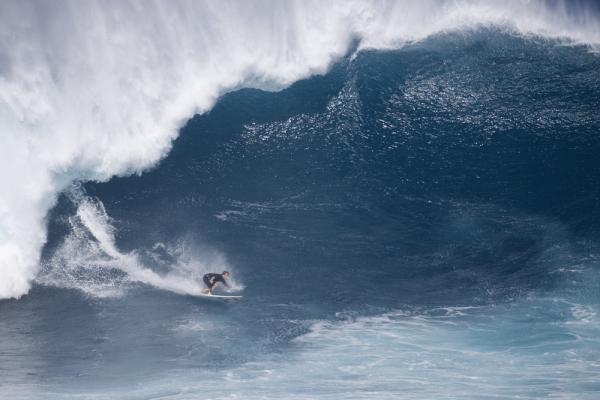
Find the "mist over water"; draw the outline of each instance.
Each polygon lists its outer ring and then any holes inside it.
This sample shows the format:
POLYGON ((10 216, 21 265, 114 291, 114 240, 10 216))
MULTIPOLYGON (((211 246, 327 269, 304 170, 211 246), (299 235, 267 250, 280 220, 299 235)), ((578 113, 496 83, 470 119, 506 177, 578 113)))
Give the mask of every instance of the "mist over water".
POLYGON ((0 375, 0 397, 14 399, 264 399, 595 398, 600 388, 599 289, 600 143, 600 75, 598 11, 594 3, 530 2, 356 2, 341 3, 269 2, 82 3, 2 3, 0 33, 0 159, 8 166, 1 175, 9 185, 0 190, 0 278, 0 375), (245 296, 238 304, 221 304, 198 299, 203 273, 231 270, 231 293, 245 296))

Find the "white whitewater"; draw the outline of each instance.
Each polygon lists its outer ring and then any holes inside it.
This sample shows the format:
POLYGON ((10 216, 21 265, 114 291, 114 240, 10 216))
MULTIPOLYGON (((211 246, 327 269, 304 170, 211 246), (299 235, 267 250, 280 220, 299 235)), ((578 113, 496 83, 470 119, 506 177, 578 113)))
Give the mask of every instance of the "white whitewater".
MULTIPOLYGON (((94 297, 110 297, 122 295, 132 284, 140 283, 180 294, 200 295, 203 284, 201 278, 206 272, 232 269, 221 256, 213 254, 197 254, 184 248, 167 249, 163 243, 155 248, 168 251, 173 261, 167 273, 159 273, 145 265, 136 251, 126 252, 119 250, 115 242, 115 229, 101 202, 86 196, 78 189, 70 189, 69 194, 71 199, 77 206, 77 214, 69 218, 70 232, 46 263, 45 267, 37 280, 40 284, 76 289, 94 297)), ((231 279, 230 284, 235 292, 244 288, 231 279)))
MULTIPOLYGON (((573 43, 600 44, 600 28, 591 12, 569 9, 566 2, 410 1, 257 1, 38 1, 4 0, 0 4, 0 178, 0 298, 20 297, 27 292, 39 269, 40 252, 46 240, 45 215, 55 202, 57 194, 76 180, 107 180, 116 175, 141 173, 165 156, 184 121, 195 113, 207 112, 221 94, 235 88, 251 86, 274 90, 313 74, 324 73, 332 62, 344 55, 354 39, 359 38, 361 48, 391 48, 441 32, 490 24, 502 25, 516 32, 568 39, 573 43)), ((152 283, 156 279, 149 271, 139 270, 137 279, 152 283)), ((98 237, 108 255, 117 250, 112 242, 98 237)))

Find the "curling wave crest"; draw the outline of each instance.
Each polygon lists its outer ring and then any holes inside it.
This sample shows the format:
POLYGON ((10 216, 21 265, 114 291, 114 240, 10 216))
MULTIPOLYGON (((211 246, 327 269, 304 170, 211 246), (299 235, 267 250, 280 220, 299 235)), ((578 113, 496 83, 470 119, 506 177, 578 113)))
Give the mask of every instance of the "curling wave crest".
POLYGON ((411 1, 289 2, 269 1, 257 2, 164 1, 128 2, 60 1, 56 2, 10 1, 0 3, 0 159, 2 163, 0 201, 0 298, 20 297, 27 292, 39 269, 40 251, 46 240, 45 216, 56 200, 56 195, 75 181, 95 180, 104 181, 116 175, 140 173, 164 158, 186 117, 209 110, 220 95, 235 88, 252 87, 276 90, 308 75, 322 73, 358 39, 359 48, 392 48, 442 32, 494 24, 518 34, 534 34, 594 45, 600 42, 600 30, 591 11, 562 2, 482 2, 411 1))

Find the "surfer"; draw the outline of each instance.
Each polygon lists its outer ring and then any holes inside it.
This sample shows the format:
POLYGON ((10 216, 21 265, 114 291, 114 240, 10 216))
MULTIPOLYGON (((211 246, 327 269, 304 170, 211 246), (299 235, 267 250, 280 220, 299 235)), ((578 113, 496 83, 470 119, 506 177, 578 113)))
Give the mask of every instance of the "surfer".
POLYGON ((203 276, 203 281, 208 288, 201 291, 204 293, 212 294, 213 289, 215 288, 218 282, 222 282, 227 288, 230 288, 229 284, 226 282, 225 278, 228 278, 230 274, 229 272, 225 270, 221 274, 213 273, 208 273, 203 276))

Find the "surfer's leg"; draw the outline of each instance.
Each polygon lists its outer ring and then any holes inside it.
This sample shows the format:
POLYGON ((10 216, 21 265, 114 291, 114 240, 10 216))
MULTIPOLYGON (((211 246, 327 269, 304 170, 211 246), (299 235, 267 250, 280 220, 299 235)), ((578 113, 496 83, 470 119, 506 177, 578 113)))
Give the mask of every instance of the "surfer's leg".
POLYGON ((216 282, 214 283, 207 284, 208 288, 203 290, 203 294, 204 293, 212 294, 212 292, 215 286, 216 286, 216 282))
POLYGON ((203 276, 203 281, 207 288, 203 289, 202 292, 203 293, 207 293, 212 294, 212 290, 214 285, 207 276, 203 276))

